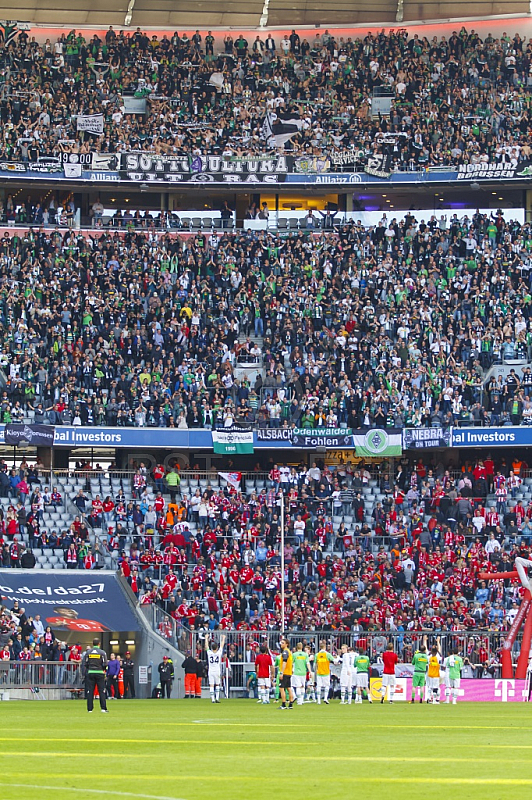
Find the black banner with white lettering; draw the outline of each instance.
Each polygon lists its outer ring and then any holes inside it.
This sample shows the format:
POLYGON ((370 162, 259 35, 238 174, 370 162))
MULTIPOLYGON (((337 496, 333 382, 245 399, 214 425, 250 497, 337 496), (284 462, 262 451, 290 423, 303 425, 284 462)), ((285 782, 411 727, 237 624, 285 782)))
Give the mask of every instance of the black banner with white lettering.
POLYGON ((409 428, 403 430, 403 450, 417 450, 449 447, 451 443, 451 430, 440 427, 434 427, 432 428, 409 428))
POLYGON ((125 180, 153 182, 188 183, 275 183, 284 182, 288 173, 292 171, 294 158, 282 155, 270 157, 261 156, 233 159, 217 155, 192 157, 159 155, 148 153, 126 153, 121 155, 122 163, 120 177, 125 180))
POLYGON ((532 177, 532 160, 525 160, 516 164, 508 162, 484 163, 459 165, 458 169, 457 180, 460 181, 467 180, 467 181, 483 179, 499 179, 522 178, 528 178, 532 177))
POLYGON ((55 427, 43 425, 9 424, 5 424, 4 437, 5 444, 18 446, 23 443, 27 443, 36 446, 43 446, 52 447, 54 443, 55 427))
POLYGON ((391 165, 392 163, 390 154, 384 153, 377 153, 368 157, 367 163, 364 169, 367 174, 383 178, 389 178, 392 172, 391 165))
POLYGON ((352 433, 351 429, 328 428, 318 429, 300 429, 296 428, 293 433, 292 442, 292 446, 313 448, 316 447, 341 448, 354 446, 352 433))

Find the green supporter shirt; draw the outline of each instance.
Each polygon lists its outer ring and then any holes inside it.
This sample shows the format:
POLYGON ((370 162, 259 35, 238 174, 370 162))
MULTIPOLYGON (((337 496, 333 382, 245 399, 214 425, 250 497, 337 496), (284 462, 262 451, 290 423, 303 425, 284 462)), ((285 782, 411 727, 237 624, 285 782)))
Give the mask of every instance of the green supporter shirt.
POLYGON ((412 660, 412 664, 414 665, 414 672, 425 674, 428 668, 428 657, 426 653, 422 653, 417 651, 414 656, 412 660))
POLYGON ((461 672, 463 668, 464 664, 462 657, 458 655, 451 655, 446 658, 444 664, 448 671, 448 676, 450 680, 459 679, 461 676, 461 672))
POLYGON ((369 672, 370 661, 368 657, 364 655, 360 655, 356 657, 354 664, 356 668, 358 673, 365 673, 369 672))
POLYGON ((306 676, 307 672, 310 671, 310 665, 307 653, 303 651, 296 651, 292 653, 293 665, 293 674, 299 676, 306 676))

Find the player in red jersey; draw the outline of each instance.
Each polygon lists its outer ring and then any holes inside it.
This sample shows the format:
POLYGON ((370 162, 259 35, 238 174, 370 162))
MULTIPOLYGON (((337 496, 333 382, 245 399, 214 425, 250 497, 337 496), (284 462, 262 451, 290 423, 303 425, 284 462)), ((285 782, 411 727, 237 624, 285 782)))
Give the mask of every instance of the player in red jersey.
POLYGON ((274 668, 273 661, 266 644, 262 644, 255 660, 255 667, 258 683, 258 692, 259 698, 258 702, 264 704, 269 704, 270 700, 270 691, 272 683, 274 668))
POLYGON ((395 672, 395 667, 399 660, 398 656, 393 649, 394 645, 390 642, 382 656, 384 667, 382 679, 381 696, 381 704, 384 702, 387 690, 389 690, 389 703, 393 704, 396 683, 395 672))

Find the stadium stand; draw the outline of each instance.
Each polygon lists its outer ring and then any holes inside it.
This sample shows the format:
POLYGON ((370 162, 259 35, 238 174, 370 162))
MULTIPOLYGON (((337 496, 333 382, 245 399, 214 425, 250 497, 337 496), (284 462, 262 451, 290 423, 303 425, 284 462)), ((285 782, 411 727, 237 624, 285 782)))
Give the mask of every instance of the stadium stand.
MULTIPOLYGON (((11 227, 0 240, 0 364, 6 379, 0 402, 0 423, 199 429, 243 425, 262 428, 380 428, 525 425, 532 424, 531 227, 506 212, 429 215, 422 222, 407 211, 369 226, 327 213, 288 221, 278 232, 235 230, 232 211, 225 219, 156 215, 138 209, 106 219, 95 210, 96 231, 73 231, 74 200, 65 204, 66 233, 53 228, 59 210, 45 199, 20 201, 9 194, 0 209, 0 221, 11 227)), ((364 468, 272 467, 268 472, 246 473, 238 490, 216 472, 174 471, 174 481, 147 473, 141 463, 133 474, 114 469, 50 472, 25 463, 0 470, 2 567, 89 569, 119 567, 142 605, 157 605, 183 626, 267 630, 279 627, 280 544, 279 503, 287 501, 286 610, 289 629, 391 631, 505 631, 513 621, 522 589, 516 581, 478 582, 477 572, 501 571, 532 543, 532 482, 525 464, 484 459, 455 472, 405 460, 393 475, 364 468)), ((90 151, 73 118, 103 112, 106 130, 89 148, 110 155, 136 150, 196 157, 207 154, 239 158, 261 152, 265 141, 263 108, 296 121, 299 133, 286 142, 284 152, 313 157, 353 151, 359 164, 388 147, 393 171, 488 163, 516 165, 529 159, 532 46, 515 37, 485 38, 465 30, 430 41, 398 32, 337 41, 327 32, 312 39, 226 40, 224 53, 215 53, 207 39, 114 34, 86 41, 74 32, 42 45, 24 33, 0 50, 2 139, 0 158, 32 164, 43 156, 90 151), (394 98, 389 119, 371 116, 372 90, 387 90, 394 98), (148 114, 142 120, 126 112, 125 98, 146 99, 148 114), (219 88, 208 83, 213 73, 221 75, 219 88)), ((252 204, 246 216, 250 221, 265 213, 252 204)))
POLYGON ((0 421, 148 427, 208 428, 239 423, 262 427, 379 427, 529 424, 532 419, 530 353, 532 330, 530 324, 530 224, 521 225, 499 213, 492 217, 476 214, 417 223, 411 216, 385 220, 367 229, 358 222, 316 235, 296 231, 286 235, 223 232, 183 239, 163 233, 154 238, 142 232, 87 235, 35 229, 1 239, 0 366, 5 370, 5 387, 0 396, 0 421), (507 374, 494 372, 493 366, 507 364, 507 374))
MULTIPOLYGON (((57 485, 62 502, 51 512, 35 482, 25 518, 11 498, 2 498, 3 566, 30 567, 33 556, 36 568, 119 568, 143 606, 154 604, 174 618, 178 627, 272 631, 280 624, 280 501, 284 495, 287 510, 285 548, 286 617, 289 630, 378 631, 488 632, 497 635, 509 629, 523 592, 518 580, 479 582, 477 573, 505 571, 518 553, 526 555, 532 542, 532 479, 524 462, 494 464, 491 459, 464 464, 463 470, 453 475, 440 464, 409 463, 404 459, 392 482, 387 474, 371 472, 363 465, 321 469, 316 465, 289 469, 273 465, 270 473, 245 473, 245 486, 232 486, 214 470, 209 474, 183 471, 177 491, 160 493, 142 464, 134 474, 85 470, 60 476, 57 485)), ((484 669, 487 659, 474 656, 484 669)))
MULTIPOLYGON (((77 130, 76 115, 104 113, 106 127, 95 148, 109 154, 135 150, 194 157, 205 154, 242 155, 259 153, 264 145, 264 108, 282 118, 296 119, 300 134, 290 142, 291 152, 299 155, 331 157, 336 152, 354 152, 363 164, 372 153, 382 152, 383 136, 392 141, 392 168, 405 170, 483 162, 516 164, 530 157, 529 91, 532 80, 531 46, 518 35, 495 38, 462 28, 449 36, 429 39, 401 31, 371 33, 355 40, 324 31, 308 39, 294 31, 289 37, 257 36, 251 41, 226 35, 222 52, 214 52, 214 38, 209 34, 150 36, 138 30, 130 36, 110 29, 102 39, 96 33, 88 40, 74 30, 42 43, 24 31, 0 50, 2 73, 2 135, 0 158, 30 163, 59 152, 88 152, 87 136, 77 130), (394 102, 389 118, 373 118, 371 107, 374 90, 390 94, 394 102), (127 112, 128 97, 148 100, 148 119, 127 112)), ((42 205, 32 217, 38 223, 49 209, 42 205)))

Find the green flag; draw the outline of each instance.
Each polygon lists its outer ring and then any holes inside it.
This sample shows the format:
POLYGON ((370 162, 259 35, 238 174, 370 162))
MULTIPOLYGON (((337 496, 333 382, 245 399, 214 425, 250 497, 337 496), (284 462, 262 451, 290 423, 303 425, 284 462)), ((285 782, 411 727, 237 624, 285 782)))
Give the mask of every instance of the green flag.
POLYGON ((251 454, 254 452, 253 439, 253 431, 236 428, 228 429, 212 430, 213 452, 219 454, 251 454))

